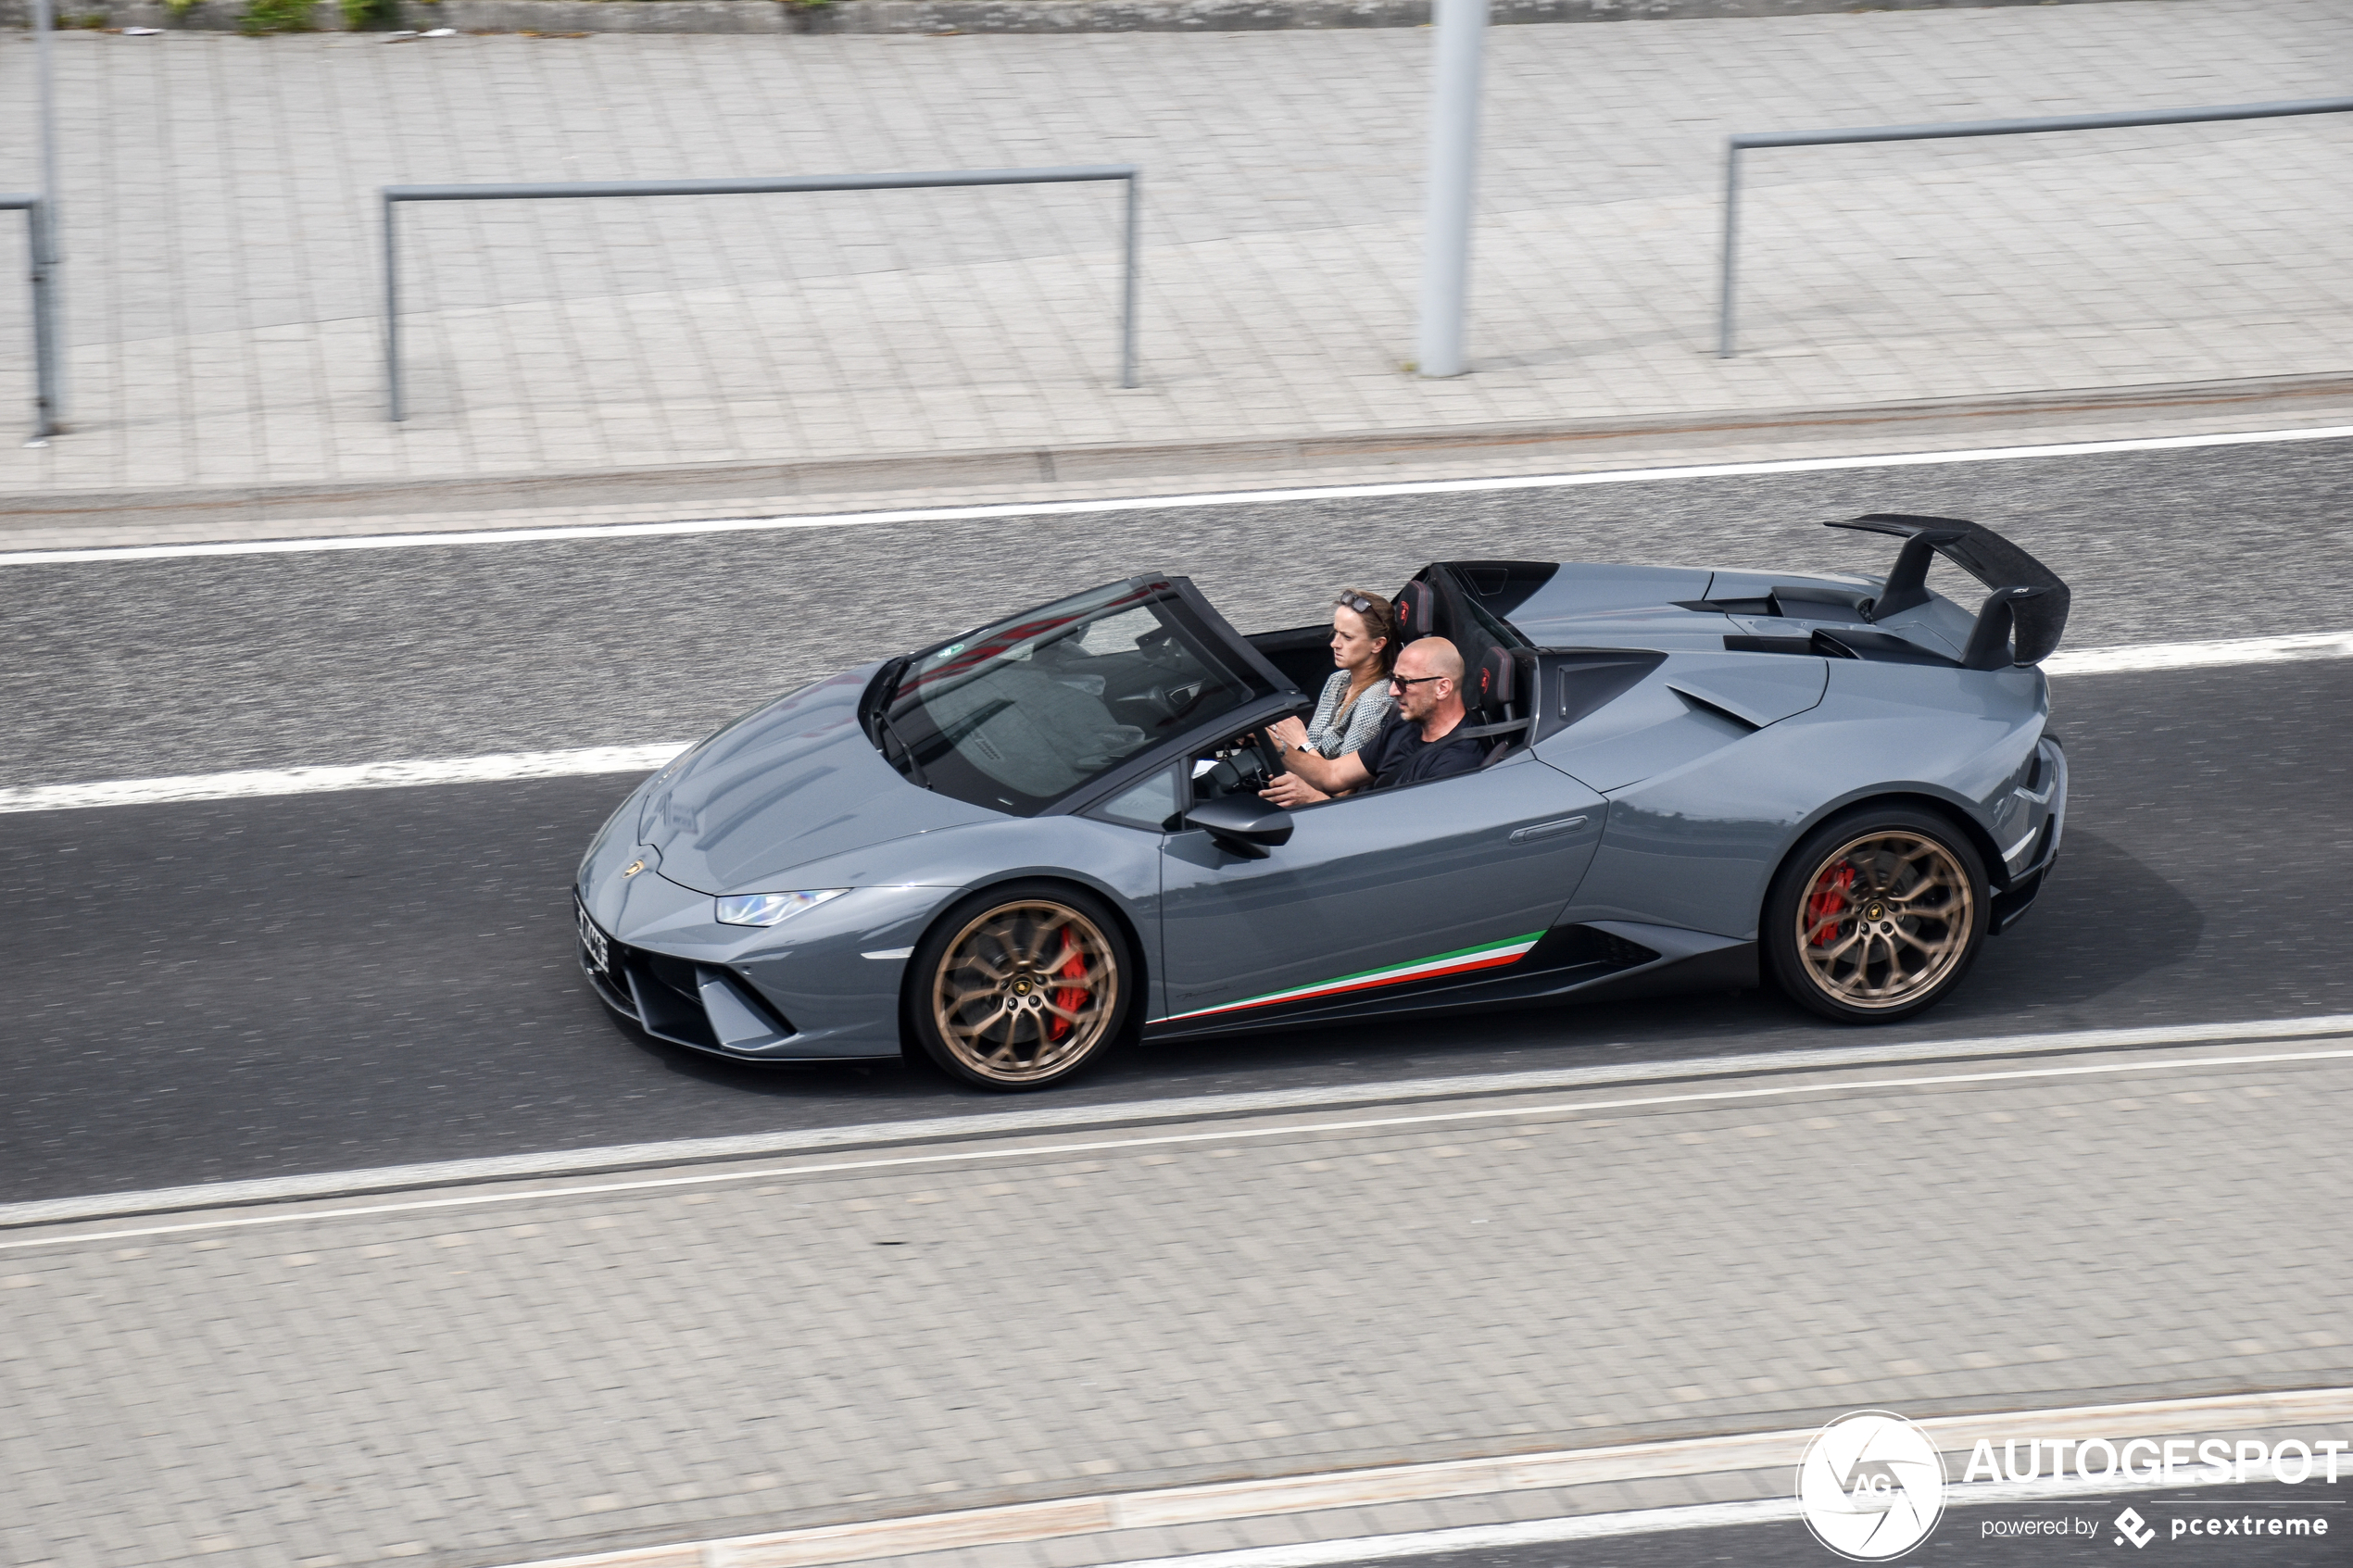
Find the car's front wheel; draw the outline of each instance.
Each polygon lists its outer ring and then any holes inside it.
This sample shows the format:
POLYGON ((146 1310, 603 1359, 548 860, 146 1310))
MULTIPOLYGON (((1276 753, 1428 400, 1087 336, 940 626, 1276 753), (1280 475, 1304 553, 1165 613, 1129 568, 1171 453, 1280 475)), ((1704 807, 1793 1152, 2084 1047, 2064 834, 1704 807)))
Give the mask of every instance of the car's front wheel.
POLYGON ((1968 836, 1941 813, 1894 804, 1843 812, 1807 836, 1785 861, 1767 898, 1763 922, 1768 961, 1780 988, 1804 1007, 1842 1022, 1885 1022, 1916 1014, 1957 984, 1976 958, 1986 933, 1991 897, 1981 857, 1968 836))
POLYGON ((1140 978, 1119 925, 1099 900, 1076 889, 1043 883, 992 889, 963 901, 937 922, 912 956, 910 1020, 915 1038, 935 1063, 964 1082, 997 1090, 1036 1089, 1068 1078, 1101 1056, 1125 1030, 1140 978))

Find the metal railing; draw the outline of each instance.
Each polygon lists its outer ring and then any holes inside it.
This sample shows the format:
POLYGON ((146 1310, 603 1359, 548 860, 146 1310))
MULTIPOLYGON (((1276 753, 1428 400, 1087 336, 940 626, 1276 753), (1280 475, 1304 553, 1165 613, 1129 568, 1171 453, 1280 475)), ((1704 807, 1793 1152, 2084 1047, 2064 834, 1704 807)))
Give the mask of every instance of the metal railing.
POLYGON ((28 213, 28 244, 35 371, 35 440, 44 441, 57 433, 62 368, 56 316, 55 279, 56 257, 48 205, 39 194, 0 194, 0 210, 22 210, 28 213))
POLYGON ((394 216, 396 204, 409 202, 553 199, 806 193, 1125 181, 1125 270, 1120 324, 1120 385, 1134 387, 1138 270, 1138 235, 1140 169, 1129 164, 1020 169, 961 170, 890 174, 666 181, 581 182, 383 186, 386 358, 389 418, 396 422, 404 418, 400 349, 396 244, 394 216))
POLYGON ((1734 356, 1734 285, 1741 153, 1748 149, 1957 138, 2158 126, 2353 112, 2353 97, 2226 106, 1839 130, 1737 133, 1728 137, 1724 231, 1719 323, 1719 358, 1734 356))

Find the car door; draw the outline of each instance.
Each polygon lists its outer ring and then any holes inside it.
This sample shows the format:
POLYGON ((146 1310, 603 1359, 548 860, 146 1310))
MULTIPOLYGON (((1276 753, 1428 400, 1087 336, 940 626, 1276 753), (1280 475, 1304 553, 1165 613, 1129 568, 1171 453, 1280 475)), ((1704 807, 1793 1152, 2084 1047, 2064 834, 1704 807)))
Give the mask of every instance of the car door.
POLYGON ((1572 896, 1602 833, 1606 803, 1588 787, 1524 752, 1481 771, 1300 809, 1290 841, 1256 859, 1220 847, 1202 829, 1174 831, 1164 844, 1162 920, 1165 1022, 1227 1013, 1277 1022, 1285 1013, 1323 1007, 1347 993, 1420 984, 1515 962, 1572 896))

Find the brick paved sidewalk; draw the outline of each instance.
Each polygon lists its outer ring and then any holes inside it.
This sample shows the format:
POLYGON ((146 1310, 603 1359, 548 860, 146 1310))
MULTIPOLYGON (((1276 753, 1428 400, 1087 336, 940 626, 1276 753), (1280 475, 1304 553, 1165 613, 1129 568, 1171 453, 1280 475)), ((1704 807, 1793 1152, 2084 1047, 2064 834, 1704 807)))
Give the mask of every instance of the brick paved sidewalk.
MULTIPOLYGON (((1025 1154, 938 1145, 768 1161, 758 1175, 631 1190, 583 1188, 423 1211, 226 1211, 231 1227, 0 1251, 0 1460, 12 1482, 0 1519, 0 1561, 100 1568, 221 1559, 261 1568, 424 1560, 456 1568, 595 1549, 1231 1479, 1806 1427, 1860 1404, 1926 1417, 2271 1389, 2337 1388, 2353 1380, 2353 1343, 2338 1312, 2353 1267, 2327 1223, 2353 1199, 2340 1134, 2353 1110, 2353 1062, 2320 1060, 1910 1087, 1849 1087, 1763 1101, 1634 1105, 1610 1090, 1397 1109, 1507 1110, 1438 1125, 1298 1127, 1319 1117, 1024 1140, 1025 1154)), ((1435 1504, 1356 1521, 1366 1531, 1459 1518, 1435 1504)), ((1611 1494, 1617 1507, 1724 1495, 1672 1486, 1611 1494)), ((1745 1086, 1719 1082, 1636 1089, 1634 1097, 1745 1086)))
MULTIPOLYGON (((393 482, 702 462, 787 461, 1759 412, 2346 371, 2353 330, 2353 208, 2341 198, 2348 118, 1755 155, 1745 210, 1741 358, 1712 356, 1722 135, 1728 131, 2245 101, 2341 92, 2353 54, 2353 13, 2329 0, 2179 0, 2175 2, 1494 30, 1469 377, 1426 383, 1401 370, 1411 349, 1428 34, 1407 30, 1185 36, 378 38, 60 38, 75 434, 39 451, 0 446, 0 495, 393 482), (398 428, 383 419, 375 187, 388 182, 724 175, 1133 160, 1146 169, 1141 388, 1115 387, 1116 193, 1103 187, 413 208, 403 216, 413 418, 398 428)), ((0 291, 0 367, 28 363, 24 298, 0 291)), ((31 44, 0 36, 0 99, 29 102, 31 44)), ((0 188, 33 182, 31 141, 0 143, 0 188)), ((0 276, 20 276, 20 224, 0 228, 0 276)))

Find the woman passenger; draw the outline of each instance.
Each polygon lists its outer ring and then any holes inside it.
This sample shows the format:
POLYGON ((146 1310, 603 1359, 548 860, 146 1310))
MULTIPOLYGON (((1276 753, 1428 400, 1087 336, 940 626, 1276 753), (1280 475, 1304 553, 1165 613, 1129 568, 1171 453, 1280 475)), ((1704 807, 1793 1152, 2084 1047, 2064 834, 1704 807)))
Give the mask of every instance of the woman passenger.
POLYGON ((1330 645, 1336 670, 1325 685, 1314 713, 1304 725, 1294 716, 1269 727, 1267 734, 1283 750, 1313 750, 1332 759, 1358 750, 1373 737, 1390 713, 1392 700, 1388 682, 1399 651, 1395 612, 1388 599, 1351 588, 1342 590, 1334 602, 1330 645))

